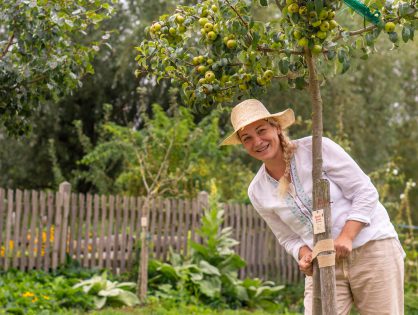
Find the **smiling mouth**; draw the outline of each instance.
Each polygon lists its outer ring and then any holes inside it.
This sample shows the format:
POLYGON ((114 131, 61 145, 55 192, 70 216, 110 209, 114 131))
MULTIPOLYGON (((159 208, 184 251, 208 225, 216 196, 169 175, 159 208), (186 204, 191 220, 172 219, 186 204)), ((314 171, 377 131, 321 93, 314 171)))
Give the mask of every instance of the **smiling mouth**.
POLYGON ((269 145, 269 144, 266 145, 256 150, 255 151, 259 153, 263 152, 268 149, 269 145))

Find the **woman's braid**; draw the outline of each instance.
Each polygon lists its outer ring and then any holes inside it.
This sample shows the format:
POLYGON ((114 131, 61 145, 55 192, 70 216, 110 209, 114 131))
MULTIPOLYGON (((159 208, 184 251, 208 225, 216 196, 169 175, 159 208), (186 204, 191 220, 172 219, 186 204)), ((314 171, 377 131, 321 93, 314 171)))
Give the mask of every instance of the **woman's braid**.
POLYGON ((285 164, 285 170, 283 175, 279 183, 278 190, 279 197, 283 197, 286 193, 288 190, 290 183, 289 179, 290 175, 290 167, 291 159, 296 148, 296 145, 290 141, 289 137, 284 133, 284 131, 279 132, 279 137, 283 152, 283 156, 285 164))

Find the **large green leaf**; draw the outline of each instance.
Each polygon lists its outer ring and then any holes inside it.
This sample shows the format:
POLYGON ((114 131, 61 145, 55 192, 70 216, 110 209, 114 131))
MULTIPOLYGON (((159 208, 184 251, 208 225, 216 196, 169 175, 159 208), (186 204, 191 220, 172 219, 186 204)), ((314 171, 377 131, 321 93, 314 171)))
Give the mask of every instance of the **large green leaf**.
POLYGON ((213 277, 206 279, 199 282, 199 286, 202 293, 203 294, 207 296, 212 298, 219 295, 221 291, 221 280, 217 277, 213 277))

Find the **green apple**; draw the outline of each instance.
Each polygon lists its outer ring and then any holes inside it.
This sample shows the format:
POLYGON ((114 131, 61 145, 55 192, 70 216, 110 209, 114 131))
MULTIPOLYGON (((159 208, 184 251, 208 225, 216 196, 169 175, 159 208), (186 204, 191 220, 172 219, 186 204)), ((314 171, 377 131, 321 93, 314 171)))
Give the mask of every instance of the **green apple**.
POLYGON ((235 49, 237 46, 237 41, 234 39, 230 39, 228 40, 226 46, 227 44, 228 49, 235 49))
POLYGON ((213 27, 213 24, 209 22, 205 24, 204 27, 205 31, 208 32, 212 31, 213 27))
POLYGON ((301 6, 299 9, 299 14, 302 15, 306 15, 308 11, 307 7, 305 6, 301 6))
POLYGON ((300 30, 295 30, 293 33, 294 38, 296 39, 300 39, 302 36, 302 32, 301 34, 300 30))
POLYGON ((384 27, 386 32, 389 33, 394 32, 396 26, 394 22, 387 22, 384 27))
POLYGON ((338 23, 334 20, 330 20, 329 23, 329 29, 331 30, 337 27, 338 25, 338 23))
POLYGON ((261 77, 257 77, 257 85, 258 83, 261 87, 262 86, 266 85, 267 82, 265 78, 261 77))
POLYGON ((263 75, 263 76, 266 80, 270 80, 272 79, 274 75, 273 71, 269 69, 270 70, 266 70, 263 75))
POLYGON ((199 63, 203 63, 205 59, 205 57, 201 55, 199 56, 198 57, 199 63))
POLYGON ((324 20, 327 19, 328 15, 328 11, 324 9, 322 9, 319 14, 319 18, 320 20, 324 20))
POLYGON ((198 21, 202 28, 203 27, 204 27, 205 24, 209 22, 209 20, 207 18, 203 17, 198 20, 198 21))
POLYGON ((202 65, 201 65, 197 67, 197 71, 202 74, 206 72, 207 68, 206 66, 202 65))
POLYGON ((160 24, 157 22, 153 24, 152 27, 154 28, 154 32, 159 32, 161 29, 161 24, 160 24))
POLYGON ((176 29, 174 27, 170 27, 169 29, 169 33, 174 36, 176 33, 176 29))
POLYGON ((296 13, 300 12, 299 11, 299 5, 297 3, 293 3, 288 6, 288 11, 293 14, 296 13))
POLYGON ((218 36, 217 33, 213 32, 215 31, 210 31, 207 35, 208 39, 212 41, 214 41, 217 37, 218 36))
POLYGON ((317 44, 313 46, 312 49, 312 53, 314 54, 318 54, 322 52, 322 46, 318 44, 317 44))
POLYGON ((327 32, 323 31, 319 30, 321 31, 319 31, 316 33, 316 37, 320 39, 325 39, 327 36, 327 32))
POLYGON ((183 23, 185 19, 182 15, 176 15, 175 22, 178 24, 183 24, 183 23))
POLYGON ((213 12, 217 12, 218 11, 218 7, 216 5, 212 5, 211 8, 213 12))
POLYGON ((320 26, 320 30, 325 32, 329 30, 330 29, 330 25, 328 21, 322 21, 321 25, 320 26))
POLYGON ((193 57, 192 61, 193 65, 198 65, 200 63, 199 58, 200 57, 195 56, 197 57, 193 57))
POLYGON ((215 80, 215 76, 214 72, 210 71, 207 71, 205 74, 205 78, 206 82, 210 83, 214 81, 215 80))
POLYGON ((302 37, 302 38, 298 40, 298 45, 302 47, 308 46, 308 39, 304 37, 302 37))

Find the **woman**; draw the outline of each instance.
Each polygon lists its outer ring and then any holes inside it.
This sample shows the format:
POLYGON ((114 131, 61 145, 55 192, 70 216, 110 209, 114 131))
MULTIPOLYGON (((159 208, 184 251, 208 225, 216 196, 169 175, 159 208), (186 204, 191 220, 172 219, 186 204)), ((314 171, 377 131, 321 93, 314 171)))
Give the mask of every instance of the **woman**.
MULTIPOLYGON (((385 314, 392 315, 403 314, 403 263, 404 253, 394 228, 390 221, 386 210, 378 200, 378 193, 368 177, 342 148, 328 138, 322 138, 323 164, 323 178, 328 179, 330 183, 332 222, 332 229, 336 258, 336 271, 337 303, 338 314, 349 314, 353 302, 360 314, 385 314)), ((249 155, 263 163, 250 185, 248 191, 249 197, 254 207, 269 226, 281 244, 298 262, 300 270, 306 274, 305 283, 305 314, 312 314, 312 258, 313 238, 312 209, 312 137, 290 141, 283 131, 294 122, 294 112, 290 109, 271 115, 259 100, 250 99, 242 102, 234 107, 231 114, 231 121, 235 131, 223 141, 221 145, 231 145, 242 144, 249 155)))

